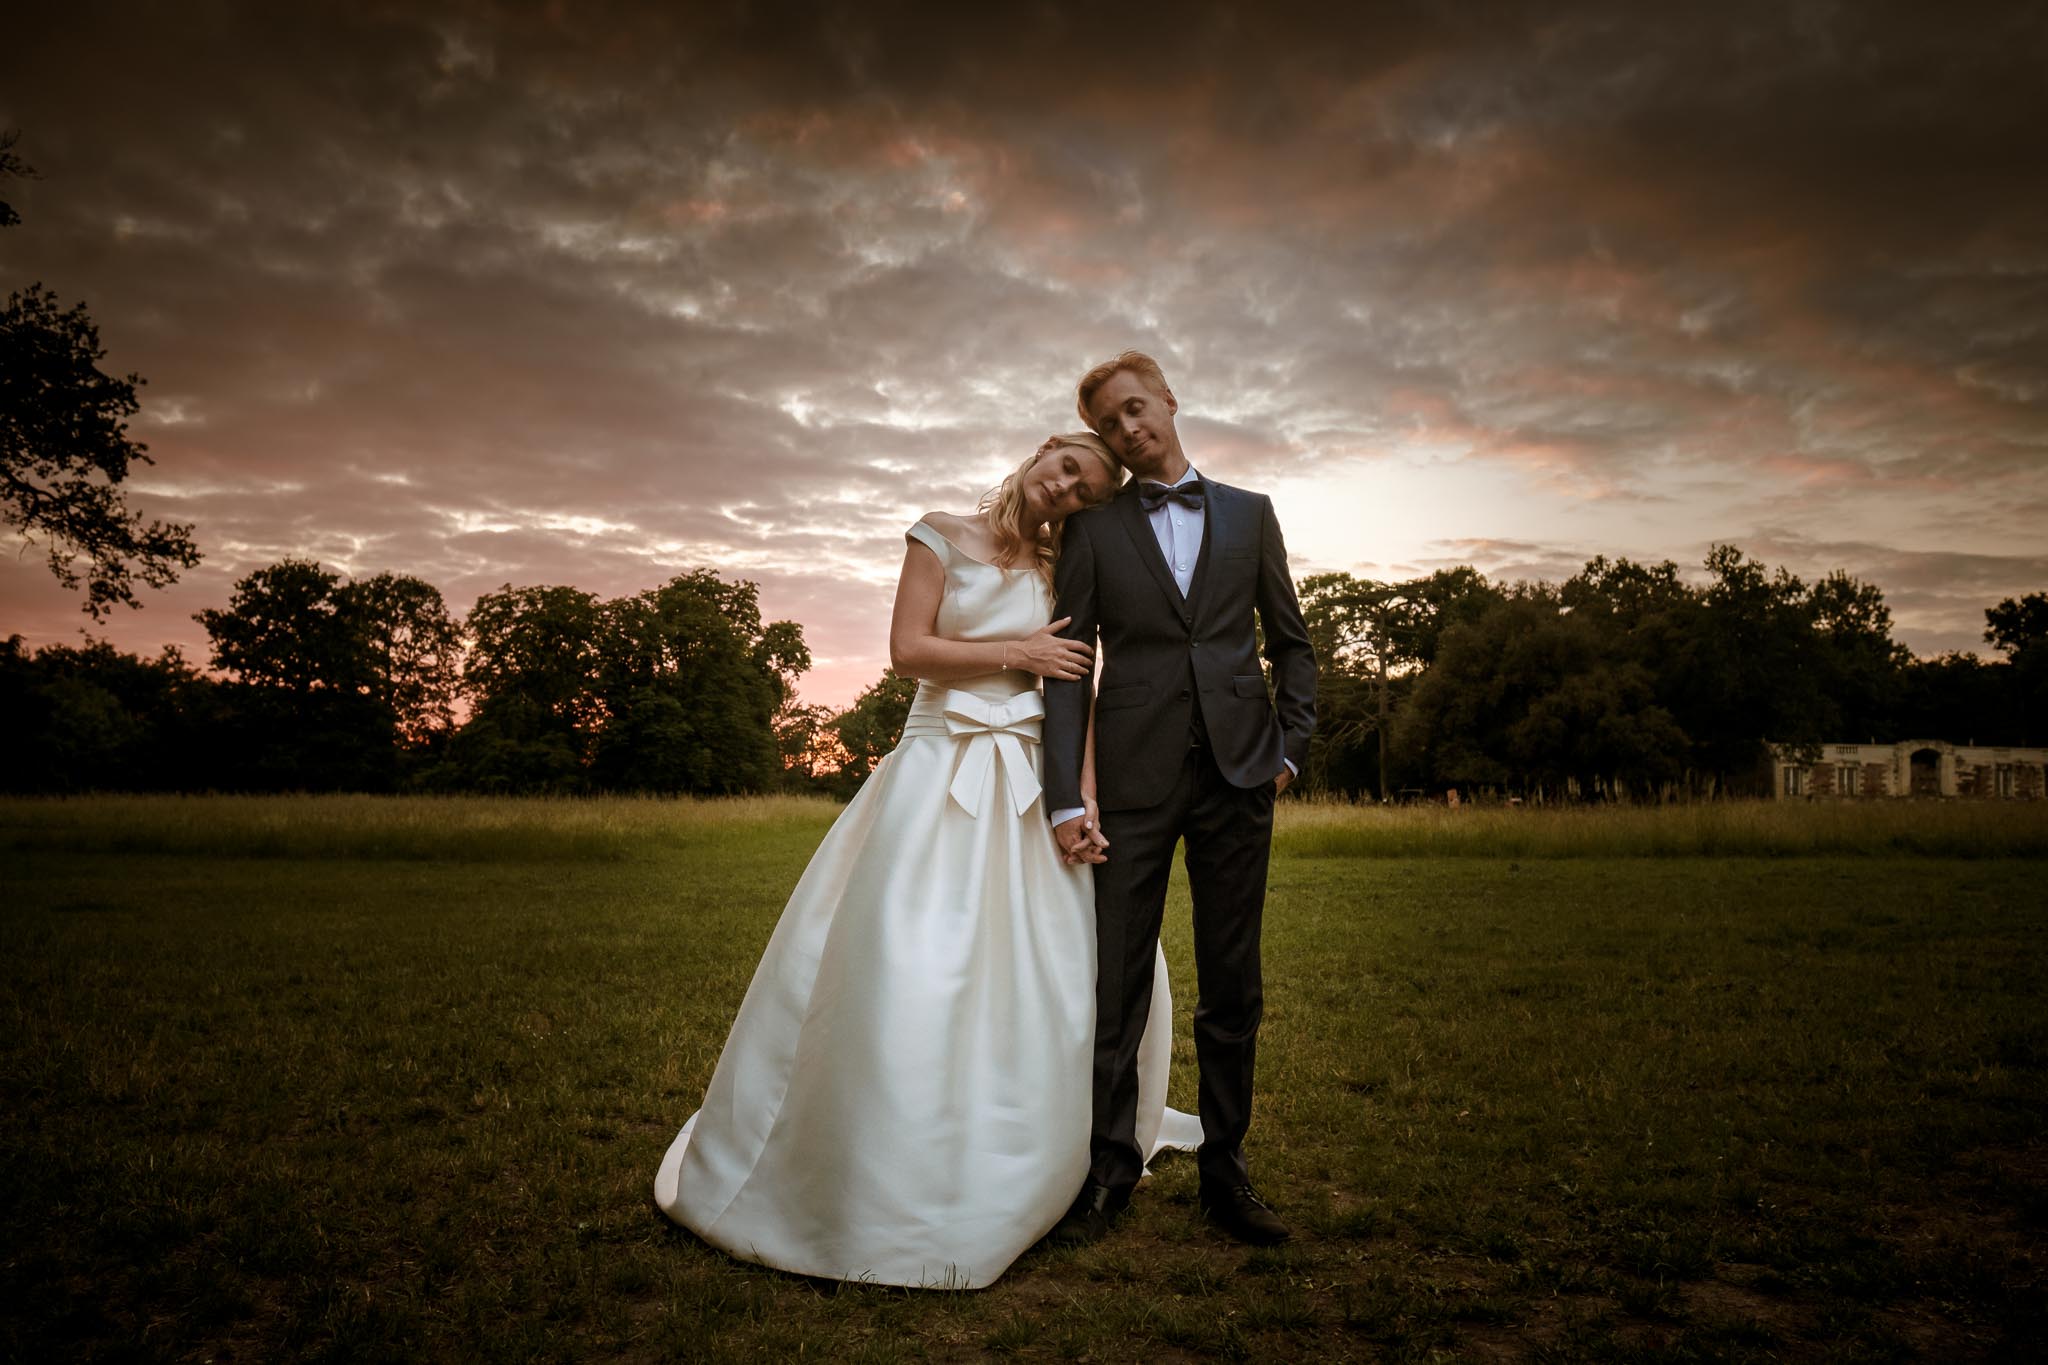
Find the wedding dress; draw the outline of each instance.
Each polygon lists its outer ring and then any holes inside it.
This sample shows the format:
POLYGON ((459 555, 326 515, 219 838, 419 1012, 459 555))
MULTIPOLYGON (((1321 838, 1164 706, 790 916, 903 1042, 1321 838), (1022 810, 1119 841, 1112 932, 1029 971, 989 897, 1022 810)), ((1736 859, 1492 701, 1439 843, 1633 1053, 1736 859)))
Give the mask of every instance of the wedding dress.
MULTIPOLYGON (((1092 870, 1059 859, 1041 802, 1037 678, 1005 670, 957 682, 920 682, 900 744, 878 766, 820 843, 773 932, 698 1110, 671 1144, 655 1178, 655 1201, 671 1219, 739 1258, 806 1275, 907 1286, 983 1287, 1056 1224, 1087 1176, 1095 978, 1092 870)), ((969 556, 925 519, 906 532, 936 552, 946 575, 936 633, 966 642, 1023 638, 1050 619, 1050 592, 1035 570, 1006 570, 969 556)), ((1199 1120, 1164 1106, 1172 1013, 1162 957, 1140 1060, 1140 1150, 1199 1145, 1199 1120)))

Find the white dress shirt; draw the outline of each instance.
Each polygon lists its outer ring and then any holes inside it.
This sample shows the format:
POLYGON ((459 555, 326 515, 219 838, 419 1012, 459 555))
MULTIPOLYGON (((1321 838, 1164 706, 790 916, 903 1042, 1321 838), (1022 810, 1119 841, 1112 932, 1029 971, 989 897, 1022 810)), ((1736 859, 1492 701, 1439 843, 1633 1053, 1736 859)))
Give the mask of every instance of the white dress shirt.
MULTIPOLYGON (((1147 515, 1165 561, 1183 598, 1189 593, 1206 526, 1206 501, 1202 508, 1190 508, 1169 499, 1147 515)), ((1199 479, 1199 473, 1190 465, 1172 487, 1199 479)))

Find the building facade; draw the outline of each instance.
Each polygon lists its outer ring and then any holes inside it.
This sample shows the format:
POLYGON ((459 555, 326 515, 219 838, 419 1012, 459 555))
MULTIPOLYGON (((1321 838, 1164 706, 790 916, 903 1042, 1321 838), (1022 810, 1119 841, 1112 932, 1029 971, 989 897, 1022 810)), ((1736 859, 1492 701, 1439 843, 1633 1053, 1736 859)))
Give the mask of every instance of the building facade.
POLYGON ((1816 761, 1807 764, 1784 746, 1772 745, 1776 794, 1780 799, 1821 798, 1948 797, 1966 799, 2039 800, 2048 792, 2048 748, 1956 745, 1941 741, 1912 740, 1889 744, 1824 744, 1816 761))

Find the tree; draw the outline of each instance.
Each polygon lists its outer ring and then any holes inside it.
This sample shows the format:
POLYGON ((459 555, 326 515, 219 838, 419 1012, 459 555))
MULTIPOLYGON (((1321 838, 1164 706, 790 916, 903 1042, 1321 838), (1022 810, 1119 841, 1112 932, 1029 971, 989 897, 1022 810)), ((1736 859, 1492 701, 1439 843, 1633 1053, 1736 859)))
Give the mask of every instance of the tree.
POLYGON ((1444 633, 1454 626, 1475 622, 1507 598, 1505 591, 1469 565, 1439 570, 1425 577, 1395 585, 1397 591, 1409 601, 1399 623, 1399 639, 1410 660, 1424 668, 1435 661, 1444 633))
POLYGON ((560 726, 557 718, 537 711, 526 698, 514 694, 492 698, 479 705, 448 743, 446 763, 428 773, 427 786, 492 794, 580 794, 588 789, 583 737, 560 726))
POLYGON ((368 691, 395 714, 401 739, 416 746, 448 732, 453 725, 453 701, 460 683, 462 629, 448 611, 440 591, 416 577, 385 572, 348 585, 342 590, 341 613, 352 627, 357 646, 365 653, 361 666, 368 691))
POLYGON ((1380 801, 1390 800, 1388 751, 1390 660, 1413 663, 1411 639, 1415 603, 1399 585, 1359 579, 1343 572, 1312 576, 1301 585, 1302 609, 1318 659, 1318 727, 1311 741, 1309 781, 1318 787, 1331 782, 1333 760, 1361 747, 1366 737, 1378 737, 1374 779, 1380 801))
POLYGON ((834 714, 826 705, 800 703, 792 695, 787 697, 775 716, 774 729, 782 773, 782 786, 795 791, 817 791, 830 785, 828 779, 838 771, 845 759, 832 726, 834 714))
POLYGON ((584 789, 591 741, 603 714, 595 674, 604 609, 596 595, 560 585, 514 588, 509 583, 480 597, 465 619, 471 647, 464 666, 462 688, 474 703, 471 718, 451 740, 450 761, 454 785, 491 792, 566 792, 584 789))
POLYGON ((1675 705, 1673 682, 1686 671, 1704 629, 1701 596, 1682 581, 1677 565, 1670 561, 1648 566, 1625 558, 1612 560, 1597 555, 1558 589, 1562 609, 1594 626, 1610 656, 1637 664, 1655 680, 1660 704, 1675 705))
POLYGON ((1405 764, 1433 784, 1518 790, 1523 784, 1509 757, 1506 731, 1527 707, 1526 685, 1517 687, 1522 672, 1508 657, 1512 648, 1533 638, 1555 615, 1554 608, 1516 595, 1475 621, 1458 625, 1443 633, 1436 662, 1418 678, 1408 703, 1396 721, 1395 745, 1405 764))
MULTIPOLYGON (((448 733, 461 636, 437 589, 413 576, 384 573, 351 584, 314 561, 286 559, 238 580, 228 607, 195 613, 212 640, 214 665, 235 677, 225 701, 252 736, 266 736, 239 785, 384 789, 399 780, 399 748, 417 749, 448 733)), ((404 760, 415 767, 421 759, 415 752, 404 760)))
POLYGON ((0 781, 9 790, 42 792, 203 790, 222 786, 223 756, 234 748, 220 721, 217 683, 193 670, 175 646, 166 646, 154 660, 120 652, 102 640, 78 646, 48 645, 30 655, 17 635, 0 645, 0 721, 14 738, 0 781))
MULTIPOLYGON (((0 184, 10 178, 33 179, 40 178, 30 166, 19 158, 12 150, 19 139, 19 133, 16 129, 0 133, 0 184)), ((19 225, 20 217, 6 201, 0 199, 0 229, 19 225)))
POLYGON ((2018 720, 2019 742, 2039 742, 2048 730, 2048 593, 2034 592, 2017 599, 2007 598, 1985 612, 1987 625, 1984 638, 2007 656, 2013 710, 2018 720))
POLYGON ((1301 778, 1306 789, 1355 793, 1382 787, 1371 743, 1375 731, 1377 682, 1369 656, 1358 638, 1362 623, 1350 604, 1363 583, 1345 572, 1310 576, 1298 586, 1301 613, 1318 663, 1316 685, 1316 728, 1310 740, 1307 767, 1301 778))
POLYGON ((1595 634, 1584 622, 1559 621, 1557 632, 1568 659, 1549 688, 1533 695, 1524 714, 1508 728, 1508 754, 1518 771, 1546 786, 1574 785, 1581 799, 1652 791, 1680 776, 1688 738, 1654 698, 1650 677, 1638 664, 1600 659, 1595 634))
POLYGON ((1880 589, 1840 571, 1831 572, 1813 585, 1808 596, 1820 686, 1827 702, 1830 729, 1838 736, 1854 739, 1892 734, 1897 724, 1904 668, 1911 658, 1910 652, 1893 640, 1891 614, 1880 589))
POLYGON ((1910 660, 1902 670, 1896 738, 1903 740, 1944 740, 1957 743, 2021 744, 2028 735, 2009 663, 1988 663, 1969 652, 1952 652, 1934 658, 1910 660))
POLYGON ((505 790, 569 790, 586 783, 607 789, 715 793, 761 790, 774 784, 781 770, 774 720, 811 657, 794 622, 762 623, 756 584, 724 581, 712 570, 697 570, 644 593, 607 602, 568 587, 505 589, 480 599, 467 620, 474 644, 465 669, 465 687, 477 705, 451 749, 458 782, 505 790))
POLYGON ((1568 606, 1558 588, 1518 584, 1476 618, 1460 622, 1441 633, 1435 664, 1419 678, 1395 733, 1398 748, 1436 783, 1562 794, 1573 786, 1584 797, 1653 788, 1679 776, 1689 739, 1654 695, 1652 674, 1613 645, 1608 617, 1568 606))
POLYGON ((356 691, 367 688, 369 668, 353 621, 347 612, 340 576, 311 561, 290 558, 250 573, 237 582, 226 609, 205 609, 193 615, 211 637, 214 665, 235 675, 241 682, 303 694, 321 688, 356 691))
POLYGON ((367 696, 368 665, 352 622, 346 617, 340 576, 309 560, 288 559, 245 575, 236 584, 228 607, 194 613, 211 638, 213 665, 233 676, 220 691, 221 726, 239 741, 216 775, 224 788, 259 790, 388 790, 396 783, 396 720, 389 708, 367 696))
POLYGON ((228 607, 195 613, 213 641, 213 663, 244 682, 304 693, 319 689, 340 689, 368 696, 389 709, 407 740, 417 741, 451 723, 462 632, 447 610, 440 591, 416 577, 386 572, 351 583, 316 562, 289 558, 241 578, 228 607))
POLYGON ((1311 785, 1361 790, 1366 758, 1371 757, 1372 784, 1384 802, 1394 786, 1390 754, 1396 699, 1434 659, 1443 633, 1453 625, 1473 620, 1501 598, 1500 592, 1471 567, 1462 566, 1403 583, 1381 583, 1338 572, 1313 576, 1300 585, 1302 609, 1318 659, 1317 732, 1311 739, 1308 780, 1311 785), (1364 749, 1368 738, 1376 743, 1370 756, 1364 749))
POLYGON ((561 586, 512 588, 510 584, 480 596, 465 619, 472 646, 464 666, 463 687, 479 705, 515 694, 571 729, 595 723, 598 711, 594 674, 602 605, 594 594, 561 586))
POLYGON ((1690 766, 1709 790, 1721 790, 1763 769, 1766 741, 1809 743, 1835 738, 1833 713, 1812 646, 1812 616, 1804 583, 1781 567, 1774 574, 1732 545, 1716 544, 1704 560, 1711 580, 1700 592, 1681 645, 1660 673, 1674 715, 1693 742, 1690 766))
POLYGON ((2010 657, 2016 657, 2024 652, 2048 647, 2048 593, 2035 592, 2017 599, 2007 598, 1985 612, 1987 625, 1983 639, 2010 657))
MULTIPOLYGON (((54 576, 68 589, 87 586, 83 609, 98 621, 118 603, 136 607, 135 582, 161 589, 201 560, 188 524, 144 520, 128 509, 121 488, 135 462, 152 463, 144 445, 128 438, 126 419, 139 410, 134 389, 144 381, 134 373, 117 379, 98 368, 104 356, 95 326, 82 303, 67 310, 38 282, 10 294, 0 316, 0 514, 29 541, 47 540, 47 561, 54 576)), ((11 151, 15 136, 0 137, 0 179, 34 174, 11 151)), ((12 208, 0 202, 0 229, 20 221, 12 208)))
POLYGON ((850 707, 831 724, 847 756, 840 770, 840 795, 850 796, 899 742, 917 686, 917 679, 885 670, 877 682, 864 690, 850 707))
POLYGON ((708 568, 680 575, 648 592, 606 603, 598 657, 598 679, 606 715, 592 758, 593 776, 606 787, 721 794, 761 790, 774 784, 780 768, 773 720, 798 675, 810 664, 796 623, 762 624, 755 583, 727 583, 708 568))

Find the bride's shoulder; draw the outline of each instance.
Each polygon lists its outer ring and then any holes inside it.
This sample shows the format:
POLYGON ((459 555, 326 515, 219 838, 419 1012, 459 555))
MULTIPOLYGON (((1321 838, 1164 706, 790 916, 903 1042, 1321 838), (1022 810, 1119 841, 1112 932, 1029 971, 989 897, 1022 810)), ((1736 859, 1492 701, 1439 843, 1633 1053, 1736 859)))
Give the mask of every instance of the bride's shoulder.
POLYGON ((926 513, 905 530, 907 540, 924 544, 944 563, 957 547, 959 533, 955 524, 959 519, 946 512, 932 511, 926 513))
POLYGON ((987 525, 987 515, 983 513, 964 516, 950 512, 936 510, 925 513, 919 520, 948 535, 970 534, 985 530, 987 525))
POLYGON ((944 557, 948 548, 975 559, 986 559, 992 537, 986 514, 980 513, 968 516, 932 510, 923 515, 905 534, 923 541, 944 557), (944 544, 932 544, 934 538, 944 544))

